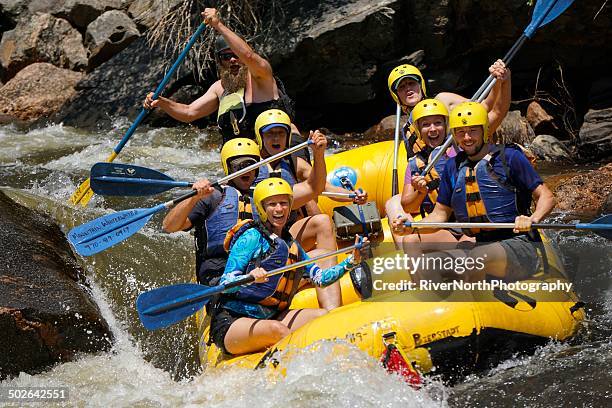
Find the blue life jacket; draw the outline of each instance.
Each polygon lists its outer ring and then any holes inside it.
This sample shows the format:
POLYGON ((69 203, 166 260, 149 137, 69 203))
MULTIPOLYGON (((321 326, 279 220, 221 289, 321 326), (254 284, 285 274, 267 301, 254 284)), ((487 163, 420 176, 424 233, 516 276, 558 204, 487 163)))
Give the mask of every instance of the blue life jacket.
POLYGON ((214 210, 204 222, 203 234, 196 235, 196 240, 197 252, 201 252, 204 258, 221 257, 228 258, 223 246, 224 240, 228 231, 241 220, 253 218, 253 209, 248 195, 243 195, 235 188, 231 186, 225 186, 221 200, 214 210))
POLYGON ((261 181, 271 177, 279 177, 288 182, 292 188, 297 183, 296 164, 291 156, 280 159, 276 169, 271 169, 273 168, 269 164, 259 167, 259 173, 253 184, 253 185, 257 185, 261 181))
MULTIPOLYGON (((260 222, 244 221, 235 226, 227 235, 226 246, 230 252, 238 237, 251 228, 256 228, 268 242, 270 247, 265 253, 249 262, 245 271, 246 275, 255 268, 260 267, 269 272, 280 267, 300 261, 300 254, 298 244, 292 238, 288 241, 270 232, 260 222)), ((299 284, 304 272, 303 268, 299 268, 269 277, 267 282, 244 286, 237 292, 225 296, 251 303, 256 303, 282 311, 288 308, 293 297, 299 288, 299 284)))
MULTIPOLYGON (((457 170, 457 178, 454 183, 451 204, 457 222, 514 222, 516 217, 520 215, 529 215, 529 205, 530 195, 526 192, 519 192, 512 183, 504 152, 506 147, 502 145, 492 145, 490 152, 486 155, 473 167, 469 166, 470 162, 464 152, 460 152, 456 158, 457 170), (504 170, 504 175, 500 176, 494 172, 492 162, 500 159, 504 170)), ((499 229, 495 230, 473 229, 464 232, 468 235, 475 235, 478 241, 495 241, 511 237, 515 235, 511 230, 499 229)))

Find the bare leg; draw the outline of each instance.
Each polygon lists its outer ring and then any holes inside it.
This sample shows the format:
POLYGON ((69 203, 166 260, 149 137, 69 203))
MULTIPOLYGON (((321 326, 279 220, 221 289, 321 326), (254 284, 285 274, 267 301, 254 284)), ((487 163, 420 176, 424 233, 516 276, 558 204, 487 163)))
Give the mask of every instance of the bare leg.
POLYGON ((301 309, 283 312, 280 316, 281 321, 275 320, 270 320, 246 318, 241 318, 235 321, 230 327, 224 338, 225 349, 232 354, 244 354, 264 350, 315 318, 323 315, 328 312, 324 309, 301 309))
MULTIPOLYGON (((301 244, 305 251, 310 251, 314 249, 323 250, 316 255, 337 250, 337 247, 333 226, 330 217, 321 213, 320 215, 308 217, 298 221, 291 226, 290 232, 295 239, 301 244)), ((319 305, 327 310, 331 310, 340 306, 342 301, 341 289, 338 281, 324 288, 317 287, 317 296, 319 301, 319 305)), ((321 261, 317 263, 323 270, 337 264, 337 258, 333 257, 321 261)))
POLYGON ((231 325, 224 338, 224 344, 227 351, 232 354, 242 354, 264 350, 289 334, 290 330, 286 325, 276 320, 267 320, 247 318, 240 318, 231 325))

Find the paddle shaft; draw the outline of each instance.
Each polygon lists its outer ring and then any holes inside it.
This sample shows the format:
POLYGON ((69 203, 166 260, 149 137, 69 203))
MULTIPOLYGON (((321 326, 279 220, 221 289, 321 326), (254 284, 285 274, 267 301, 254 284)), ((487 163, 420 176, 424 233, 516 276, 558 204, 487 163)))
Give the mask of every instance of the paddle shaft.
POLYGON ((393 159, 392 182, 392 195, 396 195, 399 191, 398 180, 398 165, 399 143, 400 130, 401 112, 402 112, 400 104, 398 102, 396 109, 395 133, 394 136, 394 154, 393 159))
MULTIPOLYGON (((113 231, 119 230, 127 225, 152 215, 160 211, 171 208, 175 205, 198 194, 197 189, 192 191, 175 199, 145 210, 133 217, 127 217, 123 221, 113 225, 111 230, 104 229, 78 242, 77 244, 83 244, 94 240, 113 231)), ((212 186, 224 184, 233 179, 239 177, 268 163, 279 159, 296 151, 306 147, 314 142, 309 140, 277 154, 224 177, 212 184, 212 186)))
MULTIPOLYGON (((157 100, 171 78, 183 61, 199 36, 206 27, 205 23, 201 23, 197 30, 192 36, 186 46, 156 89, 152 97, 153 100, 157 100)), ((149 112, 149 109, 142 108, 138 116, 123 138, 115 148, 113 149, 116 154, 115 157, 119 154, 142 120, 146 117, 149 112)))
MULTIPOLYGON (((205 23, 201 23, 197 30, 192 36, 184 49, 156 89, 152 98, 157 99, 164 89, 172 76, 181 64, 199 36, 206 27, 205 23)), ((111 162, 114 160, 134 133, 136 129, 149 112, 146 108, 142 108, 138 116, 120 141, 106 161, 111 162)), ((77 189, 71 198, 72 204, 77 204, 83 200, 87 200, 82 204, 86 205, 92 194, 90 186, 89 177, 77 189)))
MULTIPOLYGON (((220 285, 216 287, 205 289, 207 292, 199 295, 192 294, 180 297, 164 303, 153 306, 143 311, 143 314, 150 315, 160 314, 189 304, 196 303, 206 298, 223 292, 228 289, 247 284, 252 283, 255 279, 252 275, 247 275, 235 281, 220 285)), ((325 259, 357 249, 361 249, 364 244, 354 244, 354 245, 331 252, 312 258, 288 265, 275 269, 266 274, 265 277, 269 277, 283 273, 287 271, 305 266, 316 262, 325 259)))
POLYGON ((151 186, 158 186, 179 187, 191 187, 193 183, 183 181, 165 180, 152 179, 138 178, 120 177, 112 176, 100 176, 92 178, 93 179, 106 182, 118 183, 133 184, 143 184, 151 186))
MULTIPOLYGON (((451 228, 488 228, 511 229, 515 228, 515 223, 472 223, 468 222, 464 223, 458 222, 443 222, 439 223, 433 222, 407 222, 405 225, 412 228, 422 229, 423 228, 434 228, 438 229, 451 228)), ((612 230, 612 224, 598 224, 588 223, 566 224, 559 223, 555 224, 535 223, 530 227, 537 229, 591 229, 612 230)))
MULTIPOLYGON (((531 38, 537 29, 556 4, 558 0, 551 0, 547 6, 544 12, 539 14, 527 27, 519 38, 503 58, 504 63, 508 65, 526 41, 527 39, 531 38)), ((484 100, 495 84, 496 80, 492 75, 490 75, 476 92, 470 100, 480 102, 484 100)), ((442 147, 436 155, 427 165, 423 172, 423 176, 427 175, 450 146, 452 142, 452 137, 442 145, 442 147)))
POLYGON ((331 198, 347 198, 354 199, 357 195, 354 193, 331 192, 329 192, 325 191, 321 193, 321 196, 323 196, 331 198))

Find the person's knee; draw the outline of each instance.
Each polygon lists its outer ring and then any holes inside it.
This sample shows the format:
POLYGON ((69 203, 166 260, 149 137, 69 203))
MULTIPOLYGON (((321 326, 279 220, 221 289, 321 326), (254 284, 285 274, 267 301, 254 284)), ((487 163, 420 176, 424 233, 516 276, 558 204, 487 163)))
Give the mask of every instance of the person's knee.
POLYGON ((275 342, 285 337, 290 334, 290 329, 286 325, 279 321, 271 321, 269 325, 269 329, 268 333, 269 333, 271 339, 275 342))
POLYGON ((312 217, 313 227, 316 231, 322 233, 331 234, 333 229, 333 225, 330 217, 326 214, 319 214, 312 217))

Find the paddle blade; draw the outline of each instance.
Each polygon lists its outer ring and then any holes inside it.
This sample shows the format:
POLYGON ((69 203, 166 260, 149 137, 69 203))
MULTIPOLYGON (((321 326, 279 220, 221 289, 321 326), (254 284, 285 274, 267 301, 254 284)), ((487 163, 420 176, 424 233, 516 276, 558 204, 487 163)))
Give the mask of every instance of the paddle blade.
POLYGON ((94 165, 91 169, 91 188, 97 194, 111 196, 138 196, 158 194, 178 186, 188 186, 190 183, 182 182, 176 182, 170 177, 153 169, 132 165, 101 162, 94 165))
POLYGON ((197 284, 178 284, 154 289, 143 293, 138 296, 136 303, 139 316, 144 327, 149 330, 155 330, 160 328, 164 328, 181 321, 190 316, 209 302, 211 296, 220 292, 219 287, 209 287, 197 284))
POLYGON ((532 21, 523 33, 528 37, 531 37, 536 30, 554 20, 568 8, 575 0, 539 0, 535 6, 532 21))
POLYGON ((595 220, 590 223, 582 224, 577 224, 577 228, 582 229, 587 229, 591 230, 596 234, 612 241, 612 213, 601 217, 595 220))
POLYGON ((68 239, 75 249, 78 254, 82 256, 89 256, 100 252, 126 239, 138 231, 146 224, 153 214, 152 209, 131 209, 107 215, 73 228, 68 234, 68 239))
POLYGON ((94 193, 90 186, 90 180, 88 177, 75 191, 69 200, 73 205, 81 204, 85 208, 91 199, 94 193))

